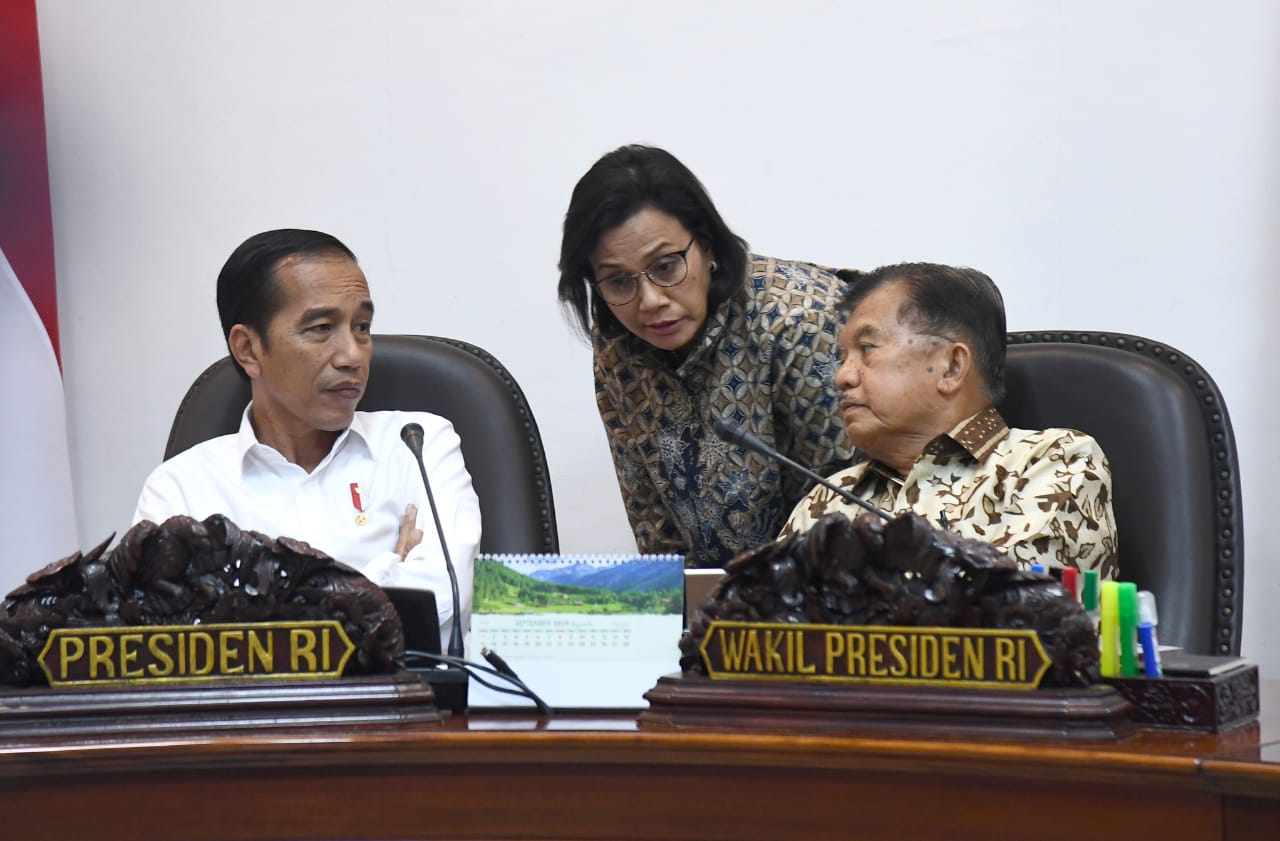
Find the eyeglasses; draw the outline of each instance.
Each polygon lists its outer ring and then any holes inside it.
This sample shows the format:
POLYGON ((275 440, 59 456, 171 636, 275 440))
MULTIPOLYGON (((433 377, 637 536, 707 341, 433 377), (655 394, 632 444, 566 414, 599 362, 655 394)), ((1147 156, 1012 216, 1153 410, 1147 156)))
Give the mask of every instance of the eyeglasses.
MULTIPOLYGON (((654 260, 642 274, 657 286, 665 288, 674 287, 686 279, 688 271, 687 254, 696 240, 695 236, 685 249, 669 253, 654 260)), ((595 282, 595 287, 599 295, 611 306, 621 306, 629 303, 637 297, 640 285, 639 275, 623 272, 619 272, 595 282)))

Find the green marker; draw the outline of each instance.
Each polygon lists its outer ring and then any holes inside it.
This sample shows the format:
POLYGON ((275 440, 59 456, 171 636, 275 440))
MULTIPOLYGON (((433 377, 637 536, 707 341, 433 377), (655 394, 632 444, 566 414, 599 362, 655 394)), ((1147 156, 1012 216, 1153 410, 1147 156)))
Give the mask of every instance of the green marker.
POLYGON ((1099 626, 1100 613, 1099 584, 1099 572, 1095 570, 1085 570, 1084 575, 1084 581, 1081 600, 1084 608, 1090 617, 1097 632, 1099 626))
POLYGON ((1138 673, 1136 659, 1135 647, 1137 632, 1137 593, 1136 584, 1132 582, 1121 582, 1118 586, 1119 611, 1120 659, 1120 677, 1136 677, 1138 673))

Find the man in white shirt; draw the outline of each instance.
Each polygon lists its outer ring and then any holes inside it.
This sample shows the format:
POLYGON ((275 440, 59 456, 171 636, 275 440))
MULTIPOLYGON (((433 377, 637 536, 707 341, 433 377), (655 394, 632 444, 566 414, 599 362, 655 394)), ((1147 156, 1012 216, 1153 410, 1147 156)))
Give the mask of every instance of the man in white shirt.
POLYGON ((252 396, 238 432, 201 443, 161 464, 146 480, 133 520, 160 522, 179 513, 200 519, 220 512, 244 529, 301 540, 355 568, 380 585, 434 590, 440 610, 442 645, 448 638, 453 615, 449 579, 416 461, 399 436, 404 423, 415 422, 424 427, 424 459, 458 581, 464 634, 470 623, 474 560, 480 540, 480 511, 453 427, 445 418, 421 412, 355 412, 367 382, 372 348, 371 325, 374 309, 365 277, 351 251, 333 236, 313 231, 286 229, 256 234, 236 249, 222 269, 217 284, 218 310, 233 364, 250 380, 252 396))

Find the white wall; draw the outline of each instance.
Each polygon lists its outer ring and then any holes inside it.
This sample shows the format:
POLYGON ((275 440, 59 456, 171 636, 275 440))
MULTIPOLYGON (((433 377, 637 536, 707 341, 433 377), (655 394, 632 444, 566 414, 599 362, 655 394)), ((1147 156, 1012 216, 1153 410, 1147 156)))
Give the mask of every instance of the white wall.
POLYGON ((81 531, 86 545, 127 526, 141 480, 160 458, 174 409, 195 374, 223 352, 212 293, 216 272, 235 245, 255 231, 282 226, 310 226, 337 233, 361 256, 378 306, 376 330, 452 335, 485 346, 506 363, 530 397, 549 451, 564 551, 628 549, 629 536, 592 398, 588 348, 573 337, 554 300, 560 223, 573 183, 600 154, 627 141, 664 144, 700 175, 729 223, 763 253, 858 267, 917 258, 972 265, 988 271, 1006 292, 1011 330, 1046 327, 1124 331, 1160 338, 1213 371, 1231 409, 1243 463, 1247 532, 1246 653, 1280 675, 1280 630, 1270 605, 1280 599, 1280 568, 1265 526, 1277 506, 1280 420, 1265 343, 1280 308, 1274 268, 1280 259, 1280 5, 1272 0, 1217 2, 848 2, 518 2, 283 2, 182 0, 42 1, 39 5, 66 380, 81 531))

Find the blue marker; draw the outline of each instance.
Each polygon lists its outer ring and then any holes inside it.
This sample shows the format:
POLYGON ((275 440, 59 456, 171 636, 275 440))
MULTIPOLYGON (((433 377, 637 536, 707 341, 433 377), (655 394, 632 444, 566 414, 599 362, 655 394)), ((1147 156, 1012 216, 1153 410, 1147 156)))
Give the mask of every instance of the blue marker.
POLYGON ((1143 658, 1144 673, 1147 678, 1158 678, 1162 676, 1162 672, 1157 635, 1158 618, 1155 597, 1150 591, 1141 591, 1137 593, 1138 609, 1138 632, 1143 658))
POLYGON ((1032 573, 1042 574, 1040 575, 1046 574, 1046 567, 1042 564, 1036 563, 1032 563, 1029 568, 1032 573))

